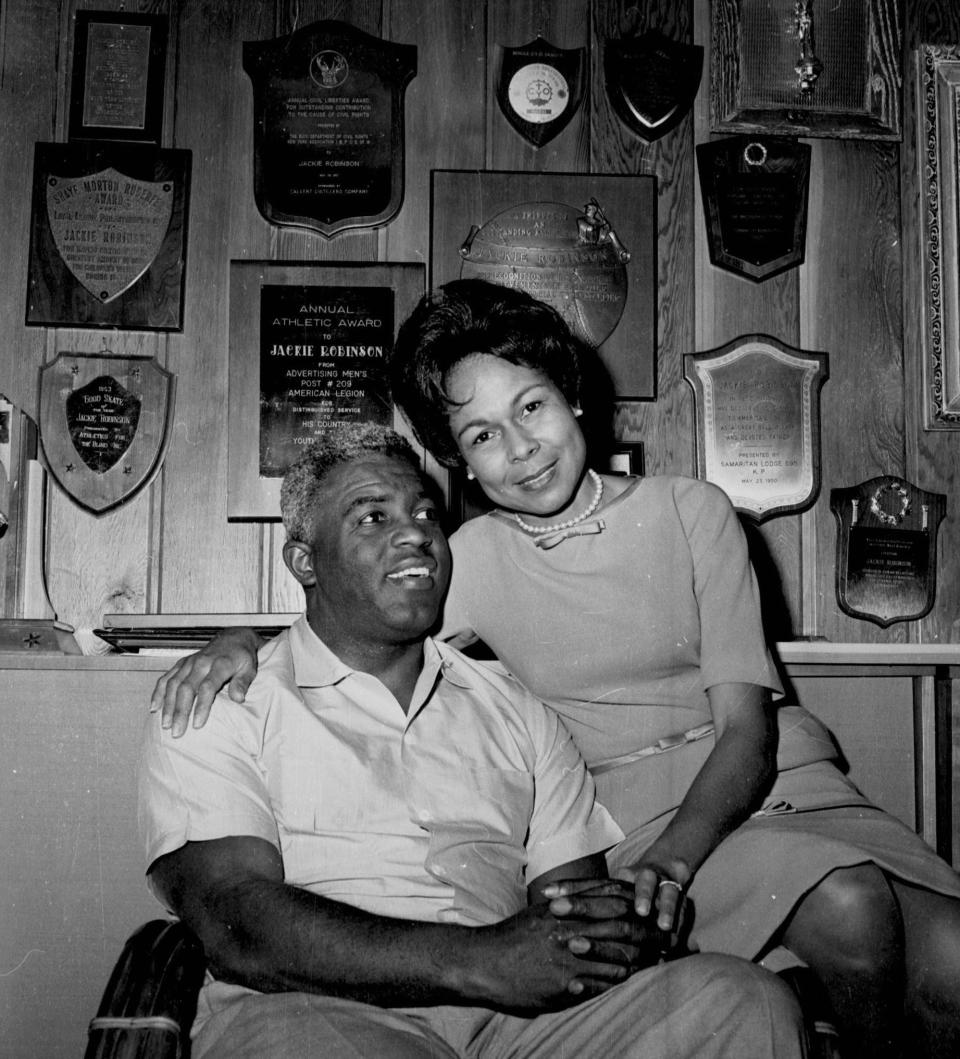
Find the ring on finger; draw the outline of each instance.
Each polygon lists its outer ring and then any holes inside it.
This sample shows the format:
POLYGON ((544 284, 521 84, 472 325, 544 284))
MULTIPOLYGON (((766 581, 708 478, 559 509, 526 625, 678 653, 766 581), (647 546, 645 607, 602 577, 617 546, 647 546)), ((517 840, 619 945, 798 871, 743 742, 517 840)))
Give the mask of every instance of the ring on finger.
POLYGON ((665 878, 659 881, 657 887, 658 893, 664 886, 671 886, 676 888, 679 894, 683 895, 683 885, 673 879, 665 878))

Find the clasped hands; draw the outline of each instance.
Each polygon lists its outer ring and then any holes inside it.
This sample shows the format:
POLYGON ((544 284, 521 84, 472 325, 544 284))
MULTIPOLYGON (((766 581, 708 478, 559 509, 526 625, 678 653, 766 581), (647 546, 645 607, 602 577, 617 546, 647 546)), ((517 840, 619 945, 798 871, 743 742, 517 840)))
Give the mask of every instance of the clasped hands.
POLYGON ((637 915, 637 893, 633 882, 626 879, 581 879, 553 882, 542 890, 547 900, 485 930, 494 935, 498 943, 487 968, 502 981, 504 995, 492 998, 498 1006, 527 1012, 565 1006, 604 992, 636 971, 681 954, 682 893, 675 894, 677 930, 662 931, 650 915, 637 915))

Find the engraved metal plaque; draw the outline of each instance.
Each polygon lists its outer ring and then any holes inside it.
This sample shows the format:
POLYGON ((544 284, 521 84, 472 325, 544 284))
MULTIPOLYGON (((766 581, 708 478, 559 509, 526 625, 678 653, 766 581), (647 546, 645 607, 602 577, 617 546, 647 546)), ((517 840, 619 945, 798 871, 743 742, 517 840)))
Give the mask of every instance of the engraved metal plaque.
POLYGON ((73 70, 69 123, 69 139, 133 140, 159 143, 162 129, 164 74, 168 20, 162 15, 121 12, 79 10, 75 16, 73 70))
POLYGON ((558 309, 578 336, 596 347, 606 375, 605 383, 619 399, 649 399, 656 396, 656 185, 654 177, 538 172, 499 172, 479 170, 434 170, 431 175, 431 283, 434 287, 459 277, 475 277, 521 288, 558 309))
POLYGON ((722 488, 738 510, 760 522, 777 514, 803 510, 813 502, 820 488, 819 390, 828 376, 827 354, 802 352, 765 335, 749 335, 710 352, 684 355, 684 376, 694 391, 697 428, 697 474, 722 488))
POLYGON ((596 199, 581 208, 555 202, 525 202, 509 208, 470 232, 461 249, 463 278, 477 278, 521 288, 557 309, 574 332, 590 344, 598 347, 612 333, 621 317, 627 295, 627 265, 629 255, 596 199))
POLYGON ((696 149, 711 263, 759 282, 802 263, 804 259, 811 147, 786 138, 754 136, 733 138, 699 144, 696 149))
POLYGON ((937 540, 939 526, 945 514, 946 498, 943 494, 927 492, 896 476, 878 476, 853 487, 831 490, 830 504, 838 526, 836 580, 838 604, 845 613, 887 627, 895 622, 922 618, 933 608, 936 592, 937 540))
POLYGON ((254 181, 257 206, 269 222, 309 228, 328 238, 347 229, 379 226, 394 218, 402 205, 404 172, 404 90, 416 73, 417 47, 387 42, 340 21, 321 20, 276 40, 243 43, 243 66, 254 86, 254 181))
POLYGON ((82 507, 99 514, 120 505, 149 483, 159 471, 168 440, 173 414, 175 378, 152 358, 101 356, 61 352, 55 360, 40 369, 39 432, 46 465, 56 483, 82 507))
POLYGON ((261 288, 260 403, 260 477, 280 477, 310 442, 323 435, 332 425, 347 422, 392 423, 392 405, 387 365, 395 331, 394 291, 389 287, 312 286, 267 284, 261 288))
POLYGON ((190 152, 91 141, 72 144, 36 144, 35 153, 27 324, 174 330, 182 328, 187 206, 190 152))
POLYGON ((122 174, 112 167, 96 173, 74 178, 50 175, 46 183, 46 206, 49 225, 57 250, 66 266, 87 290, 101 302, 108 303, 130 288, 149 268, 159 253, 172 216, 174 189, 173 181, 142 181, 122 174))
POLYGON ((497 84, 497 97, 501 110, 513 128, 533 146, 539 148, 554 138, 569 124, 583 100, 586 76, 586 48, 561 50, 539 36, 527 44, 518 48, 498 47, 499 73, 497 84))
POLYGON ((677 126, 693 104, 702 77, 703 47, 676 42, 653 29, 638 37, 607 41, 604 46, 604 80, 607 96, 616 114, 625 125, 647 142, 652 142, 677 126))

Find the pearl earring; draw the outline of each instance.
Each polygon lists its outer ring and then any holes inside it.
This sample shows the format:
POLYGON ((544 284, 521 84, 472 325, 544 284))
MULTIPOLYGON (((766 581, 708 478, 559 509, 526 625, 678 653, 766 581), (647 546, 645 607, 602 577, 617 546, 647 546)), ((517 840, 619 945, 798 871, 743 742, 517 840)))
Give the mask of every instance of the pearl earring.
POLYGON ((575 417, 579 417, 583 415, 582 409, 578 407, 573 407, 573 414, 575 417))
POLYGON ((466 476, 467 480, 471 481, 475 481, 475 475, 469 468, 466 472, 466 476))

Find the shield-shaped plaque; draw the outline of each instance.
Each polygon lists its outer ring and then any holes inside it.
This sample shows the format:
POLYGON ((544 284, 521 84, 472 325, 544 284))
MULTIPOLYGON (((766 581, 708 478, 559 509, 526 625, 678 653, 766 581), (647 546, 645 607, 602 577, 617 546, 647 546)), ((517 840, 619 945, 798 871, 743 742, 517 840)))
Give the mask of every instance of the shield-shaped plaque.
POLYGON ((404 184, 404 90, 416 73, 417 47, 385 41, 338 20, 321 20, 275 40, 243 43, 243 66, 254 86, 254 189, 258 209, 270 223, 309 228, 328 238, 347 229, 380 226, 393 218, 402 205, 404 184))
POLYGON ((182 326, 190 156, 188 151, 89 140, 70 144, 35 144, 29 275, 26 322, 33 325, 159 330, 179 330, 182 326))
POLYGON ((101 302, 108 303, 130 288, 148 269, 159 253, 172 217, 174 189, 172 181, 144 181, 122 174, 112 167, 99 172, 79 177, 48 176, 46 186, 46 204, 50 230, 61 259, 85 288, 101 302))
POLYGON ((498 46, 499 74, 497 85, 497 99, 504 115, 515 130, 534 147, 539 148, 554 138, 568 125, 582 102, 585 84, 586 48, 565 50, 557 48, 539 36, 528 44, 515 48, 498 46))
POLYGON ((749 335, 709 352, 684 355, 684 374, 695 395, 697 431, 697 475, 721 487, 738 510, 759 522, 778 514, 803 510, 814 501, 820 486, 819 390, 828 376, 827 354, 800 351, 765 335, 749 335))
POLYGON ((900 477, 886 475, 876 477, 852 487, 831 490, 830 505, 838 525, 836 580, 838 604, 845 613, 887 627, 895 622, 920 619, 930 611, 935 601, 938 528, 945 514, 946 498, 944 494, 926 492, 900 477))
POLYGON ((699 144, 696 149, 711 263, 758 282, 803 263, 804 258, 810 159, 810 146, 784 137, 743 136, 699 144))
POLYGON ((83 507, 98 515, 124 502, 151 481, 161 467, 173 414, 175 377, 151 358, 102 356, 61 352, 54 361, 40 368, 39 432, 46 465, 57 484, 83 507))
POLYGON ((474 227, 461 247, 461 276, 520 287, 555 308, 578 336, 595 347, 600 346, 618 324, 627 298, 627 264, 630 256, 596 199, 581 208, 558 202, 525 202, 509 207, 478 228, 474 227))
POLYGON ((637 37, 607 41, 604 46, 604 80, 607 95, 613 109, 626 126, 647 142, 652 142, 674 128, 689 110, 697 94, 702 74, 703 47, 676 42, 653 29, 637 37))

